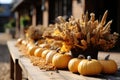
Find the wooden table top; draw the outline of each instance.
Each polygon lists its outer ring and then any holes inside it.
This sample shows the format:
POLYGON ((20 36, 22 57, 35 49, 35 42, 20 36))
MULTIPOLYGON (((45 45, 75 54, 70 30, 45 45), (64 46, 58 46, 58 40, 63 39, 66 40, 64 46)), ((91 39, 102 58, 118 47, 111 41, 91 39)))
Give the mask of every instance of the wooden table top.
MULTIPOLYGON (((8 41, 7 44, 10 52, 10 56, 11 55, 14 62, 15 62, 16 59, 18 59, 18 62, 23 71, 26 73, 29 80, 107 80, 105 79, 109 80, 107 79, 114 80, 120 80, 120 75, 117 76, 109 75, 105 75, 89 76, 83 76, 79 74, 75 74, 70 72, 71 71, 63 70, 58 70, 58 72, 54 71, 50 71, 40 70, 39 67, 35 66, 33 66, 33 65, 30 60, 30 59, 24 56, 18 49, 15 45, 16 41, 17 40, 10 40, 12 41, 8 41)), ((118 73, 120 74, 120 72, 118 73)))

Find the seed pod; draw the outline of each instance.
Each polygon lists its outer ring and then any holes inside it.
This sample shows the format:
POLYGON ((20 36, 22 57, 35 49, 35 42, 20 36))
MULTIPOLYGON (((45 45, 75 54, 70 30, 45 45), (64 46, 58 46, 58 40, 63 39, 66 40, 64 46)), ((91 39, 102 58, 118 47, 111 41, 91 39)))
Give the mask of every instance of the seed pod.
POLYGON ((90 21, 94 22, 95 18, 95 14, 93 13, 91 13, 90 16, 91 16, 90 21))
POLYGON ((90 33, 88 31, 87 36, 87 42, 89 45, 90 41, 90 33))
POLYGON ((108 10, 106 10, 102 18, 101 23, 103 26, 106 22, 106 19, 108 14, 108 10))
POLYGON ((103 31, 109 31, 110 29, 110 25, 112 24, 112 20, 108 22, 103 29, 103 31))
POLYGON ((81 43, 83 46, 87 46, 87 42, 85 40, 81 40, 81 43))

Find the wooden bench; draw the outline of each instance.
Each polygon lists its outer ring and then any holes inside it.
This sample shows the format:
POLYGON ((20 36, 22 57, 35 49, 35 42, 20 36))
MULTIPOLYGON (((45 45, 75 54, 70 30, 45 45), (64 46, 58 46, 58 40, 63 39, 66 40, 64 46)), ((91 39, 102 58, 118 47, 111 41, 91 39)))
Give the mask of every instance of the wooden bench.
POLYGON ((14 40, 10 41, 7 42, 10 53, 11 71, 10 69, 11 73, 10 72, 11 76, 10 74, 11 78, 11 79, 16 80, 22 80, 22 71, 25 72, 26 76, 27 74, 27 79, 30 80, 104 80, 109 79, 111 80, 111 78, 115 80, 117 79, 115 78, 119 78, 120 80, 120 77, 116 77, 109 75, 104 75, 106 76, 101 75, 97 76, 83 76, 78 74, 74 74, 69 71, 63 70, 54 71, 50 71, 40 70, 37 66, 33 66, 33 65, 30 60, 30 59, 26 57, 23 55, 22 54, 15 45, 16 41, 14 40))

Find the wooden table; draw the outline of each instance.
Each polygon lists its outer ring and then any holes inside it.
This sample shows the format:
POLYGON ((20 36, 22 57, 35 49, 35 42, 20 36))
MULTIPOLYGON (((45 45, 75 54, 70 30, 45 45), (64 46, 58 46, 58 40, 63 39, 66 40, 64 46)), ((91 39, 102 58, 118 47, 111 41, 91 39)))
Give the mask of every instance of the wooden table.
MULTIPOLYGON (((58 70, 58 72, 54 71, 50 71, 40 70, 37 66, 33 66, 33 65, 30 61, 30 59, 26 57, 19 51, 17 47, 15 47, 15 45, 16 41, 14 40, 10 40, 12 41, 8 41, 7 44, 10 52, 10 56, 11 68, 10 66, 11 70, 9 71, 11 71, 10 75, 11 79, 16 80, 22 80, 22 71, 24 71, 27 76, 27 79, 30 80, 106 80, 106 78, 109 79, 109 77, 112 77, 110 76, 107 76, 109 75, 103 77, 103 75, 91 77, 87 76, 83 76, 78 74, 74 74, 69 71, 62 70, 58 70)), ((111 76, 115 79, 114 80, 118 80, 116 79, 115 78, 115 77, 111 76)), ((119 78, 120 80, 120 77, 119 78)))
POLYGON ((7 44, 8 44, 8 48, 10 53, 10 70, 11 68, 10 73, 10 78, 14 80, 22 80, 22 71, 20 66, 19 65, 19 59, 21 55, 19 51, 18 50, 17 48, 16 50, 15 43, 17 42, 13 41, 8 41, 7 44))

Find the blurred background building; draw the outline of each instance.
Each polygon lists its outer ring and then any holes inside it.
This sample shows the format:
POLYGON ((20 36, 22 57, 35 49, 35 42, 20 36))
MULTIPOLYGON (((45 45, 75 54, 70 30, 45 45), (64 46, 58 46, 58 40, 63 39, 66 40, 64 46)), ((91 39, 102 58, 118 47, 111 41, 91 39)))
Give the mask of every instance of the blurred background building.
MULTIPOLYGON (((107 10, 109 11, 107 20, 111 20, 112 18, 113 22, 111 28, 112 32, 116 31, 119 32, 120 32, 119 25, 120 27, 119 18, 119 5, 120 1, 118 0, 115 1, 109 0, 109 2, 104 0, 72 0, 34 0, 11 0, 11 3, 13 4, 4 4, 0 3, 0 22, 1 24, 2 22, 1 26, 4 25, 2 24, 8 21, 8 16, 13 15, 14 15, 15 18, 17 14, 19 17, 25 14, 29 15, 31 22, 31 24, 29 22, 29 25, 33 24, 37 25, 40 24, 47 26, 50 24, 55 22, 55 18, 58 16, 62 16, 67 19, 72 15, 77 18, 78 18, 82 15, 81 14, 87 11, 90 13, 93 12, 96 14, 96 19, 101 19, 102 16, 106 9, 107 10), (33 14, 35 14, 34 17, 34 19, 31 18, 33 18, 33 14), (10 9, 11 11, 13 13, 10 13, 10 9), (3 19, 4 17, 4 21, 3 19), (113 5, 115 6, 112 6, 113 5)), ((2 26, 1 28, 0 31, 4 31, 3 28, 2 26)), ((7 2, 9 1, 7 0, 6 0, 7 2)))
POLYGON ((11 14, 10 10, 11 6, 11 4, 4 4, 0 3, 0 32, 4 32, 4 24, 6 24, 9 20, 11 14))
POLYGON ((119 12, 120 6, 120 2, 119 0, 113 1, 114 0, 109 0, 109 2, 105 0, 70 0, 9 0, 2 0, 2 1, 6 1, 10 3, 2 3, 1 4, 1 0, 0 1, 0 32, 4 32, 4 31, 8 32, 5 28, 6 24, 10 22, 10 25, 7 25, 8 26, 13 25, 11 26, 15 26, 14 29, 12 29, 11 33, 16 35, 14 37, 18 38, 23 31, 23 28, 26 28, 32 25, 33 26, 39 25, 39 24, 44 26, 48 26, 50 24, 56 23, 55 22, 56 17, 61 16, 63 16, 66 20, 72 15, 76 18, 80 18, 81 16, 81 14, 86 13, 84 12, 88 11, 88 13, 94 12, 96 17, 96 19, 101 19, 103 14, 107 9, 108 11, 108 13, 107 22, 112 19, 113 21, 112 25, 111 26, 111 32, 116 32, 120 33, 120 27, 119 29, 120 23, 120 10, 119 12))

